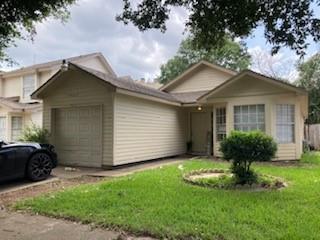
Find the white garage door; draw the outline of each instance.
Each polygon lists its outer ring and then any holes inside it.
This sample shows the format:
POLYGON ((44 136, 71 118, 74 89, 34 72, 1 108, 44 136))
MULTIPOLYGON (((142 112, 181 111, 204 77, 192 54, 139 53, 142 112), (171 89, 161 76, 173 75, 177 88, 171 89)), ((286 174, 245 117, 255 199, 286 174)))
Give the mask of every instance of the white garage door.
POLYGON ((55 142, 59 160, 59 163, 65 165, 96 167, 101 167, 102 163, 102 117, 101 108, 98 106, 91 106, 89 107, 83 107, 61 108, 55 110, 55 142))

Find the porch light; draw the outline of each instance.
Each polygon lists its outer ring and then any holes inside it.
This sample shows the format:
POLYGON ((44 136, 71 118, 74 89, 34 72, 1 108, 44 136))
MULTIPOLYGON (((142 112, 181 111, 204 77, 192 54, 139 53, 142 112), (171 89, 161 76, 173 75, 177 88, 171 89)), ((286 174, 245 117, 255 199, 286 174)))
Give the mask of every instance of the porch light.
POLYGON ((202 106, 198 106, 197 110, 200 111, 202 110, 202 106))

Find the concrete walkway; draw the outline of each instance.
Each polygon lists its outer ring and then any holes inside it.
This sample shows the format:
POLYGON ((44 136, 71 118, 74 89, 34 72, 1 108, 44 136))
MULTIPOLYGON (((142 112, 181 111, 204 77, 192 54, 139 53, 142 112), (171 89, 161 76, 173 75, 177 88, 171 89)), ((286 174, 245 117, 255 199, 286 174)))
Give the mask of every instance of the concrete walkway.
POLYGON ((85 225, 78 223, 57 219, 20 213, 14 212, 8 212, 0 209, 0 239, 7 240, 61 240, 67 239, 68 240, 100 240, 123 239, 151 240, 151 238, 145 237, 135 237, 121 234, 116 232, 98 228, 93 228, 89 225, 85 225))
POLYGON ((152 169, 154 169, 169 165, 182 163, 188 159, 189 158, 181 156, 183 157, 167 158, 153 161, 149 161, 141 163, 131 165, 127 166, 121 166, 117 168, 110 170, 102 170, 88 174, 88 176, 105 177, 119 177, 129 175, 134 173, 152 169))

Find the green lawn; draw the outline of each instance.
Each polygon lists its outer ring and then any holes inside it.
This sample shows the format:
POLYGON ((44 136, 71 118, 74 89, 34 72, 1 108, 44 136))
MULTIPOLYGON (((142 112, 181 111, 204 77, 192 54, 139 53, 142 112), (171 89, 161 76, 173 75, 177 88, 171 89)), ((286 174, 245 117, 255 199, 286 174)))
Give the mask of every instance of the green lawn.
POLYGON ((228 163, 214 163, 206 161, 195 160, 184 163, 182 171, 177 165, 164 167, 135 174, 129 177, 124 177, 92 185, 87 185, 26 201, 17 205, 17 209, 27 209, 42 214, 59 217, 63 217, 101 224, 108 227, 115 227, 138 234, 148 234, 161 238, 200 239, 291 239, 320 239, 320 154, 304 155, 303 162, 300 166, 288 166, 256 165, 252 166, 259 172, 281 177, 290 184, 286 189, 275 191, 254 192, 237 190, 222 190, 210 189, 189 185, 182 181, 182 174, 194 169, 215 167, 228 168, 228 163))

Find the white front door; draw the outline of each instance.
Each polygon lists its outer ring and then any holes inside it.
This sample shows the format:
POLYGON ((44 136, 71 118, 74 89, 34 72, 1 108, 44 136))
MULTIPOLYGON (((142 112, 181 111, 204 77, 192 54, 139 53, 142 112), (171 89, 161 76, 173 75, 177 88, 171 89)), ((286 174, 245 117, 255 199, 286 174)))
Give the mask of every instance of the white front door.
POLYGON ((192 148, 192 152, 198 154, 205 154, 209 153, 209 151, 211 143, 211 113, 209 112, 192 112, 191 115, 191 134, 192 148))

